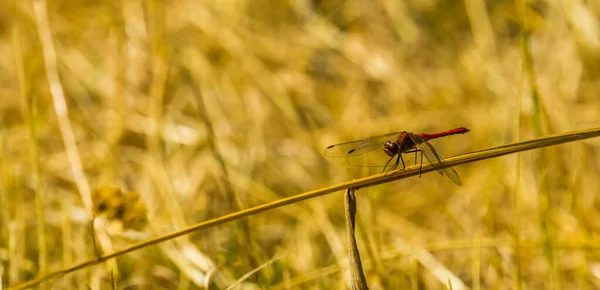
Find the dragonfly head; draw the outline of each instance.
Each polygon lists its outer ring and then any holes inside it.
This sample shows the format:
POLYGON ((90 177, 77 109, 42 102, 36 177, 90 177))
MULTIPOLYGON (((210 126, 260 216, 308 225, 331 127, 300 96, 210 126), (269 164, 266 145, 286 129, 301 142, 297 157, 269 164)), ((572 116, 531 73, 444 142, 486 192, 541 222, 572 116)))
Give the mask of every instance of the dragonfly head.
POLYGON ((391 141, 387 141, 384 146, 384 151, 388 156, 392 157, 399 153, 399 149, 400 149, 399 145, 395 142, 391 141))

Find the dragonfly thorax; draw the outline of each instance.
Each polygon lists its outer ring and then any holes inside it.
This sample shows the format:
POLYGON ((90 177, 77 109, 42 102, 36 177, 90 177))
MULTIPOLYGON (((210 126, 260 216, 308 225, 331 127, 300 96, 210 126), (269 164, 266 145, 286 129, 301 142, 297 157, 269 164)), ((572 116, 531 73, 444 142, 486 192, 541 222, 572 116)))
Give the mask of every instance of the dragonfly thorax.
POLYGON ((413 139, 410 136, 408 132, 401 132, 398 136, 396 141, 395 143, 397 144, 399 153, 402 153, 410 150, 414 148, 415 147, 415 143, 413 139))

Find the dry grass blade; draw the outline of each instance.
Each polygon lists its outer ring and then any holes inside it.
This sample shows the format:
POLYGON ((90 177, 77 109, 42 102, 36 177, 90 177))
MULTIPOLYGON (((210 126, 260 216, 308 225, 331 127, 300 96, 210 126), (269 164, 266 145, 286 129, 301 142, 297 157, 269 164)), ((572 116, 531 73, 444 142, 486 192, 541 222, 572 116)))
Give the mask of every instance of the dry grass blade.
MULTIPOLYGON (((417 166, 408 167, 404 170, 398 170, 385 174, 378 174, 331 186, 307 192, 226 215, 196 224, 175 232, 142 242, 134 244, 122 250, 80 263, 73 266, 38 278, 9 289, 24 289, 40 283, 86 267, 98 264, 108 259, 114 258, 142 248, 169 240, 200 230, 216 226, 231 221, 309 199, 314 198, 345 189, 371 186, 419 175, 425 173, 437 170, 429 164, 424 164, 421 168, 417 166)), ((519 142, 511 144, 478 151, 444 159, 445 166, 452 166, 501 156, 513 153, 587 139, 600 136, 600 127, 584 130, 548 136, 528 141, 519 142)))
MULTIPOLYGON (((14 45, 17 56, 17 66, 19 71, 18 76, 20 87, 21 96, 23 100, 22 104, 24 116, 28 119, 27 125, 29 134, 31 163, 33 166, 32 176, 35 183, 35 203, 37 231, 38 245, 39 252, 38 259, 39 271, 42 275, 47 273, 48 264, 47 260, 48 254, 46 243, 46 226, 44 222, 45 213, 44 210, 44 203, 45 201, 43 189, 43 179, 41 171, 41 166, 37 130, 35 123, 35 112, 32 108, 34 105, 35 100, 32 96, 30 90, 30 84, 25 76, 24 65, 24 56, 22 52, 21 34, 17 25, 14 29, 14 45)), ((46 288, 43 284, 41 287, 46 288)))
POLYGON ((424 249, 420 248, 415 248, 413 254, 418 262, 422 266, 442 283, 446 281, 449 288, 447 289, 451 289, 453 287, 459 290, 468 289, 458 276, 450 270, 447 266, 442 263, 437 259, 429 252, 424 249))
POLYGON ((234 283, 228 286, 225 290, 229 290, 234 289, 238 286, 239 286, 252 275, 256 273, 262 269, 272 264, 280 259, 280 255, 276 255, 275 257, 264 263, 258 267, 247 273, 239 279, 234 283))
POLYGON ((352 289, 363 290, 368 288, 365 276, 363 270, 355 235, 356 200, 354 187, 346 190, 344 198, 345 202, 346 224, 348 234, 349 250, 349 261, 350 265, 352 289))
POLYGON ((92 212, 91 189, 84 173, 80 155, 77 146, 75 137, 69 117, 68 108, 64 90, 59 76, 56 51, 55 50, 49 24, 46 5, 44 1, 36 1, 34 4, 34 10, 36 14, 36 18, 46 66, 46 73, 58 122, 61 135, 64 143, 72 173, 82 199, 88 212, 92 212))

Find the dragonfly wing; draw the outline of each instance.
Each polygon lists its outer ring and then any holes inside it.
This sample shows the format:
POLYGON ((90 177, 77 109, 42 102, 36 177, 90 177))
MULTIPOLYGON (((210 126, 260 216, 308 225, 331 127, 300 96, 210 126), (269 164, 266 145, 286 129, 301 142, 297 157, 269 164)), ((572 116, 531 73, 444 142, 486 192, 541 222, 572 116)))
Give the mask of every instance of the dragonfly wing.
POLYGON ((457 185, 461 186, 462 184, 461 180, 457 172, 451 167, 446 167, 444 170, 448 177, 449 178, 457 185))
POLYGON ((456 171, 450 167, 441 167, 445 164, 435 150, 433 146, 419 136, 415 134, 409 134, 415 145, 438 172, 442 175, 446 174, 454 183, 458 185, 462 185, 460 178, 456 171))
POLYGON ((355 148, 360 147, 366 144, 364 140, 359 140, 328 146, 324 151, 324 155, 328 157, 339 158, 346 157, 349 151, 355 148))
POLYGON ((330 157, 345 157, 348 164, 352 166, 363 167, 361 166, 372 167, 384 167, 388 161, 392 158, 386 154, 384 150, 386 141, 395 141, 395 140, 399 133, 395 132, 386 134, 377 136, 362 140, 343 143, 329 146, 325 150, 324 155, 330 157))
POLYGON ((396 158, 396 156, 389 157, 385 152, 383 145, 374 147, 368 152, 360 153, 356 153, 357 151, 350 153, 346 156, 346 161, 349 165, 357 167, 384 167, 389 163, 396 162, 391 160, 396 158))

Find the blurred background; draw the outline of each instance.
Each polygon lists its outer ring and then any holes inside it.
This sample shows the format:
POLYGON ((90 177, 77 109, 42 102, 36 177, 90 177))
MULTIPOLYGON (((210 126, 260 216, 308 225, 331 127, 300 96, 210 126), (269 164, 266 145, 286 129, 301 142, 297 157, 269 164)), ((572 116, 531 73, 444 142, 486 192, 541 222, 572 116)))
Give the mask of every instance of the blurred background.
MULTIPOLYGON (((251 1, 239 0, 205 1, 7 1, 0 2, 0 271, 3 285, 13 286, 88 259, 225 214, 374 173, 380 170, 350 167, 341 159, 326 159, 322 153, 325 146, 395 131, 435 133, 464 125, 472 132, 430 141, 441 156, 450 156, 550 134, 590 128, 600 125, 600 2, 579 0, 505 0, 251 1), (93 209, 99 215, 93 233, 89 224, 93 209)), ((473 289, 600 289, 600 223, 599 140, 588 140, 455 167, 463 182, 461 188, 436 173, 358 190, 357 239, 370 289, 473 289)), ((349 281, 343 196, 340 192, 255 215, 127 254, 102 265, 82 269, 45 284, 60 289, 110 289, 111 277, 119 289, 223 289, 239 281, 235 289, 348 289, 349 281)))

